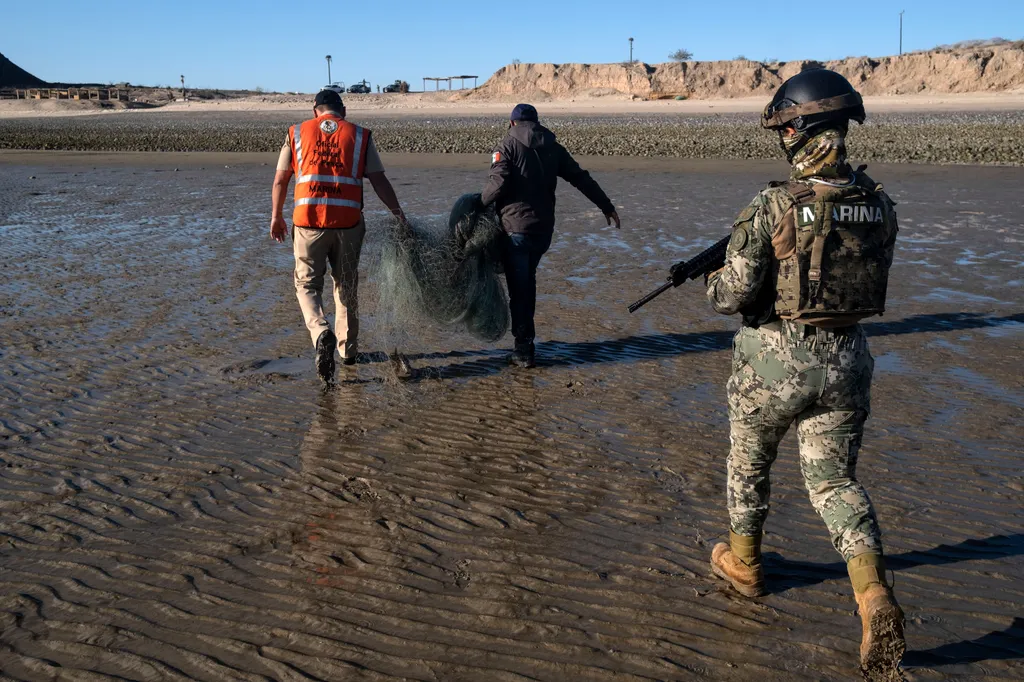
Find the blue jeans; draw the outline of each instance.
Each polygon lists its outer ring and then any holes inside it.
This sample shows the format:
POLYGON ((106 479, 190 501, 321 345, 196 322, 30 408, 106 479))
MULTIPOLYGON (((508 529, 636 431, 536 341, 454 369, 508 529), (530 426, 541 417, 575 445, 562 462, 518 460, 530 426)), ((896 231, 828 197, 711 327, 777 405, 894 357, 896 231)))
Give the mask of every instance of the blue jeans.
POLYGON ((510 302, 512 331, 517 349, 532 344, 535 336, 534 318, 536 299, 536 271, 542 257, 550 246, 552 237, 550 233, 545 235, 537 234, 510 234, 508 246, 504 258, 504 266, 510 302))

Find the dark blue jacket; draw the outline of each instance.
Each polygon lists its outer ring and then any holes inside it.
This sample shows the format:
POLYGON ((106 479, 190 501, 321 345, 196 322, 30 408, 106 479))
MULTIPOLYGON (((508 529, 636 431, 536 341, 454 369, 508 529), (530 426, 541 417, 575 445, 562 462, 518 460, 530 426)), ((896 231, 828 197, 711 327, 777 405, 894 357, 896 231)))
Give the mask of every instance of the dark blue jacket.
POLYGON ((564 147, 557 142, 554 134, 538 123, 523 121, 510 128, 508 134, 494 150, 488 183, 482 193, 482 200, 485 206, 494 203, 504 229, 509 233, 536 234, 549 234, 553 231, 555 219, 555 194, 558 177, 565 179, 588 198, 606 215, 614 211, 614 205, 589 173, 581 168, 564 147))

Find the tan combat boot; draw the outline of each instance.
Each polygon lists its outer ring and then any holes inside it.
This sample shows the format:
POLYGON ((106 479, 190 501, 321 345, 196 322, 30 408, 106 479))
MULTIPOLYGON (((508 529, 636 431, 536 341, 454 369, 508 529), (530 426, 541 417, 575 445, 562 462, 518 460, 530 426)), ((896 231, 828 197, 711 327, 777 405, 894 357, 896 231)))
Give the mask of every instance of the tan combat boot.
POLYGON ((904 627, 904 614, 885 581, 884 557, 877 554, 861 554, 848 561, 848 570, 854 590, 862 625, 862 640, 860 648, 860 660, 862 671, 867 679, 881 681, 902 679, 899 672, 899 665, 905 650, 904 627))
POLYGON ((718 543, 713 549, 711 559, 711 568, 716 575, 730 582, 733 587, 745 597, 758 597, 766 594, 760 548, 761 536, 739 536, 730 531, 730 543, 718 543))

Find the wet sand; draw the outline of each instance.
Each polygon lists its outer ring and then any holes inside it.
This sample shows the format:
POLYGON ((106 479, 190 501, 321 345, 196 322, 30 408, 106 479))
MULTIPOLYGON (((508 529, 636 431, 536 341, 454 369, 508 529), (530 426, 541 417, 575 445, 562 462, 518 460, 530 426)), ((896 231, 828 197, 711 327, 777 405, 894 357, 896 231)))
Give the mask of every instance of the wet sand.
MULTIPOLYGON (((571 188, 560 188, 558 236, 541 266, 538 307, 539 367, 531 372, 504 367, 501 348, 430 329, 409 330, 409 351, 424 377, 396 388, 374 357, 344 374, 338 391, 320 394, 290 279, 291 252, 267 236, 272 157, 248 156, 72 155, 0 153, 0 622, 0 678, 23 680, 854 680, 860 627, 843 566, 803 490, 791 434, 775 466, 766 548, 770 595, 746 601, 709 575, 709 549, 727 533, 724 484, 728 442, 724 389, 736 320, 713 314, 696 282, 667 293, 631 317, 625 306, 661 282, 669 265, 714 242, 749 198, 782 168, 777 162, 586 160, 619 207, 626 227, 617 233, 571 188)), ((908 680, 1014 680, 1024 677, 1022 451, 1024 424, 1021 168, 873 166, 900 206, 901 232, 887 315, 867 324, 877 365, 873 405, 858 470, 878 509, 898 595, 907 613, 908 680)), ((386 157, 389 173, 410 215, 443 215, 456 195, 482 186, 486 158, 386 157)), ((374 314, 372 278, 363 281, 364 351, 384 350, 374 314)), ((368 216, 379 223, 382 206, 370 196, 368 216)))

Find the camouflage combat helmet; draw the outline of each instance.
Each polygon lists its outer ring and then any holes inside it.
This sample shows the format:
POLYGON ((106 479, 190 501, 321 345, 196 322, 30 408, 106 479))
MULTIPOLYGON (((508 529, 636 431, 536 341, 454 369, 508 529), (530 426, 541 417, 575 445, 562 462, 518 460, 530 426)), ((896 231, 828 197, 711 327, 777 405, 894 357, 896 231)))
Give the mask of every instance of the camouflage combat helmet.
MULTIPOLYGON (((862 124, 866 117, 862 97, 841 74, 827 69, 816 68, 804 71, 790 78, 781 85, 762 115, 762 124, 764 128, 781 132, 788 126, 794 128, 806 142, 817 130, 829 127, 840 127, 845 131, 850 119, 862 124)), ((794 153, 799 149, 787 149, 787 155, 794 153)))

